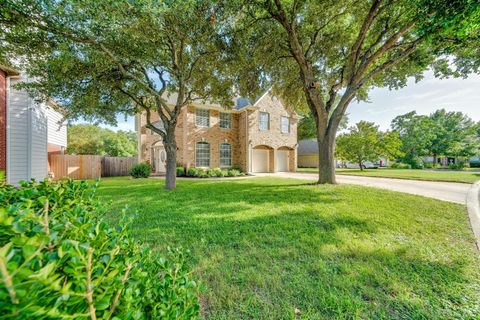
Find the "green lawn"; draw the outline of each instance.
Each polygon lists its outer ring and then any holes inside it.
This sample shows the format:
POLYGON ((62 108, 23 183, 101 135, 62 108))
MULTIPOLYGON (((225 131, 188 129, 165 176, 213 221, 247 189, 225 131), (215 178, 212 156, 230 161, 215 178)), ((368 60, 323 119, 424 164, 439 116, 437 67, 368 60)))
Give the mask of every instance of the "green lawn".
POLYGON ((480 260, 463 206, 422 197, 351 185, 327 186, 315 186, 295 179, 257 178, 230 181, 178 181, 178 188, 172 192, 163 191, 163 180, 151 179, 108 178, 101 181, 99 191, 100 199, 112 201, 108 221, 113 222, 119 218, 121 208, 126 205, 139 212, 132 227, 137 238, 146 242, 153 248, 162 252, 167 246, 180 246, 191 251, 191 266, 196 278, 206 284, 207 289, 201 296, 203 316, 209 319, 462 319, 478 319, 480 315, 480 260), (293 315, 296 307, 302 312, 300 318, 293 315))
MULTIPOLYGON (((393 178, 417 180, 436 181, 456 182, 465 183, 473 183, 480 180, 480 172, 468 171, 445 171, 402 169, 366 169, 362 171, 358 169, 337 169, 336 173, 340 175, 346 175, 365 176, 376 177, 393 178)), ((318 173, 318 168, 298 168, 298 172, 305 173, 318 173)))

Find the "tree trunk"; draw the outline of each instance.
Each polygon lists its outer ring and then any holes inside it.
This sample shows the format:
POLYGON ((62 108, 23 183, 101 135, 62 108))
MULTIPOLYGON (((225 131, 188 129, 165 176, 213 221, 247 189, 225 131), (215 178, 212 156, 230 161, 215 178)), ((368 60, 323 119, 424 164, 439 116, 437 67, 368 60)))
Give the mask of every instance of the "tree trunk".
POLYGON ((437 162, 437 155, 435 154, 433 154, 433 160, 432 167, 434 168, 436 166, 437 162))
POLYGON ((335 170, 334 155, 334 139, 331 139, 328 135, 322 136, 317 132, 317 139, 319 151, 319 175, 318 184, 336 184, 335 170))
POLYGON ((359 167, 362 172, 363 170, 363 168, 362 161, 359 161, 359 167))
POLYGON ((166 170, 165 187, 167 190, 176 189, 176 158, 177 148, 174 136, 169 138, 168 135, 164 145, 166 153, 166 170))

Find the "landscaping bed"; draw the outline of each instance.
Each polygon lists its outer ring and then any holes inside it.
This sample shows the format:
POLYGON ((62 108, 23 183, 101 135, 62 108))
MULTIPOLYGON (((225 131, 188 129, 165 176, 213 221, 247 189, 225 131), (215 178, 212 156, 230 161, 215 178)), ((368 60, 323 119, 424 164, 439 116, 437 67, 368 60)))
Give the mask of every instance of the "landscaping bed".
POLYGON ((101 199, 112 201, 108 221, 113 225, 118 219, 118 209, 128 204, 138 215, 132 226, 132 234, 158 252, 164 252, 170 246, 180 246, 191 251, 191 265, 194 277, 206 285, 206 290, 200 295, 202 316, 209 319, 344 319, 348 318, 371 319, 477 319, 480 314, 480 259, 474 243, 464 206, 422 197, 351 185, 316 186, 300 180, 272 178, 259 178, 220 181, 202 180, 179 180, 177 190, 163 191, 163 181, 158 179, 104 178, 100 183, 99 194, 101 199))
POLYGON ((234 177, 245 176, 245 173, 239 169, 231 168, 226 169, 218 168, 196 168, 192 167, 187 169, 187 170, 183 167, 176 167, 177 177, 198 178, 213 178, 234 177))

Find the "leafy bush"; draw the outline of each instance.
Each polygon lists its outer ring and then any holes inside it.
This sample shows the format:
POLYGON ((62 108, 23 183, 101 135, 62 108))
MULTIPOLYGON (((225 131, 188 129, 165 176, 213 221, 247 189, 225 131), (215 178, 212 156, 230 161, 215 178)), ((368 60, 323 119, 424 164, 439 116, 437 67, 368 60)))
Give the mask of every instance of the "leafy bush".
POLYGON ((467 163, 464 161, 458 161, 455 163, 450 163, 448 166, 449 169, 454 170, 463 170, 467 167, 468 167, 467 163))
POLYGON ((131 167, 130 171, 130 175, 134 178, 147 178, 150 176, 152 169, 150 164, 146 163, 138 163, 140 164, 135 164, 131 167))
POLYGON ((424 168, 430 169, 435 168, 435 166, 433 162, 424 162, 424 168))
POLYGON ((228 176, 230 177, 234 177, 243 175, 243 173, 237 169, 229 169, 228 172, 228 176))
POLYGON ((213 177, 233 177, 246 175, 240 170, 238 169, 229 169, 213 168, 209 169, 199 168, 194 168, 192 167, 187 170, 187 176, 190 177, 206 178, 213 177))
POLYGON ((220 168, 209 169, 209 175, 212 177, 224 177, 226 175, 227 171, 220 168))
POLYGON ((396 162, 391 165, 391 168, 396 169, 411 169, 411 165, 409 164, 398 162, 396 162))
POLYGON ((177 166, 176 170, 176 174, 178 177, 182 177, 185 176, 185 168, 183 167, 179 167, 177 166))
POLYGON ((147 248, 139 246, 131 237, 127 230, 129 221, 125 215, 117 228, 111 228, 100 219, 105 210, 94 198, 95 185, 68 180, 57 182, 25 182, 18 189, 8 185, 0 188, 0 271, 2 279, 0 286, 0 319, 190 319, 198 316, 199 306, 197 295, 199 288, 190 278, 185 263, 185 257, 179 250, 171 250, 167 258, 160 257, 147 248))

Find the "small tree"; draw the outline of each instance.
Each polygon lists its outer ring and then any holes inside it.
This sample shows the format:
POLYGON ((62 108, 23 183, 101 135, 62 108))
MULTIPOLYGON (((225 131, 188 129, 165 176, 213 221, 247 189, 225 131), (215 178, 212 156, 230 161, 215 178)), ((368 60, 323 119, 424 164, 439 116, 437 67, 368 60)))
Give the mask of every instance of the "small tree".
POLYGON ((398 133, 390 132, 383 133, 378 130, 379 127, 371 122, 361 121, 354 126, 349 128, 350 132, 339 135, 336 141, 336 153, 337 157, 348 161, 356 162, 362 171, 364 166, 363 163, 366 161, 376 161, 382 156, 392 158, 396 158, 401 154, 400 150, 401 142, 398 133))
POLYGON ((0 39, 12 54, 25 57, 27 64, 22 65, 36 81, 26 85, 34 94, 52 97, 67 110, 67 117, 116 123, 116 113, 146 113, 147 128, 160 135, 166 150, 166 188, 171 189, 176 187, 176 153, 175 128, 182 109, 194 101, 209 99, 227 106, 231 104, 232 84, 223 74, 225 56, 220 52, 224 43, 220 35, 222 12, 222 7, 214 1, 204 0, 160 2, 153 0, 130 1, 125 0, 87 1, 3 0, 0 12, 0 39), (158 112, 164 128, 152 125, 151 112, 158 112), (174 94, 174 105, 169 105, 165 97, 169 94, 174 94))

